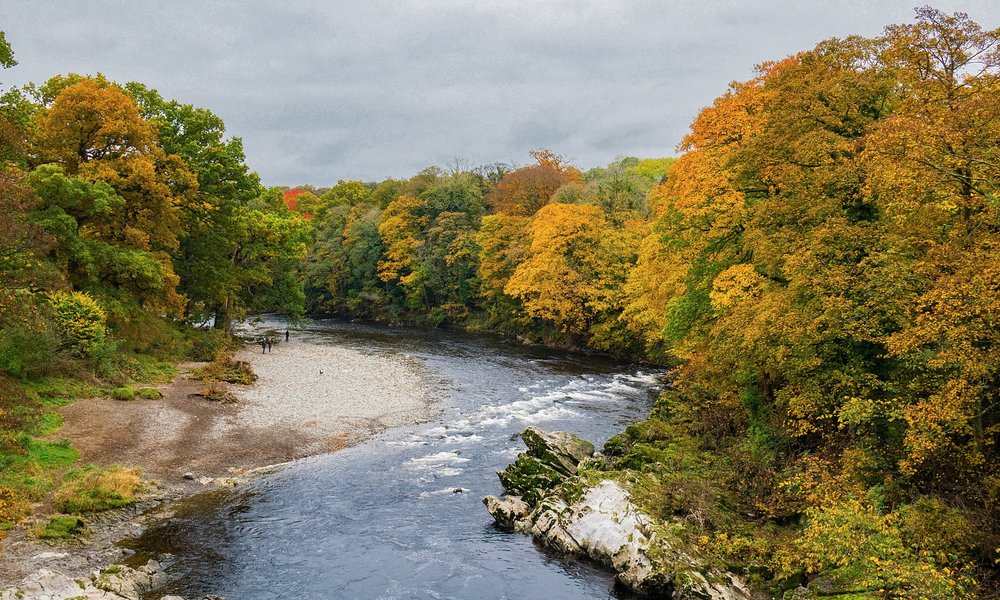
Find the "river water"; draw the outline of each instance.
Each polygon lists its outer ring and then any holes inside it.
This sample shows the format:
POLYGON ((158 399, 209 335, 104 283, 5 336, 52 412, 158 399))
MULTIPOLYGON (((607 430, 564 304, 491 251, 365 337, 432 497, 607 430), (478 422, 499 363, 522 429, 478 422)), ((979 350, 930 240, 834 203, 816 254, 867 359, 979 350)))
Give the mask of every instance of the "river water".
POLYGON ((352 347, 375 355, 404 355, 425 373, 441 414, 428 423, 389 430, 355 447, 298 462, 237 489, 204 494, 184 503, 176 518, 148 529, 141 537, 126 542, 142 558, 164 552, 176 555, 168 569, 172 582, 156 592, 196 597, 212 593, 236 599, 370 598, 375 599, 578 599, 619 597, 610 574, 586 562, 557 556, 537 547, 528 536, 497 531, 481 502, 482 496, 502 492, 495 472, 510 463, 525 446, 515 435, 529 425, 575 433, 598 445, 647 413, 658 391, 657 371, 604 359, 509 344, 491 337, 452 332, 386 328, 332 321, 317 321, 293 333, 297 340, 323 345, 352 347))

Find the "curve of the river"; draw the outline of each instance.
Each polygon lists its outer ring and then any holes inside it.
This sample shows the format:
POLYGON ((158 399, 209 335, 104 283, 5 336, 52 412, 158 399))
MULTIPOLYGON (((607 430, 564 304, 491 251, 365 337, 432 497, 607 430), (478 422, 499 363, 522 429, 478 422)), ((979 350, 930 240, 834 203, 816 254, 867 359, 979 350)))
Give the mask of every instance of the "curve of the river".
POLYGON ((610 574, 588 563, 556 556, 539 549, 527 536, 497 531, 481 503, 482 496, 501 492, 495 472, 513 460, 524 447, 515 434, 528 425, 573 432, 599 445, 647 412, 658 390, 657 371, 598 358, 509 344, 490 337, 451 332, 384 328, 329 320, 314 322, 294 335, 308 343, 350 347, 378 355, 405 355, 421 368, 433 386, 441 414, 427 424, 391 429, 357 446, 336 453, 301 461, 232 491, 206 494, 188 501, 175 517, 127 543, 143 557, 168 552, 176 556, 168 569, 173 581, 159 592, 195 597, 214 593, 232 599, 376 598, 383 599, 576 599, 617 597, 610 574))

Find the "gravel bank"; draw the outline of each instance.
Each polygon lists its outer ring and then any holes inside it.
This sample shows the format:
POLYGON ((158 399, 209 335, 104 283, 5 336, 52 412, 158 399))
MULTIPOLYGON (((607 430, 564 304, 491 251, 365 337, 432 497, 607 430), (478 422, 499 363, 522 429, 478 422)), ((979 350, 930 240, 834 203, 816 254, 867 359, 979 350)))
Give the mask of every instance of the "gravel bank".
POLYGON ((429 398, 421 375, 416 366, 401 357, 387 356, 372 356, 353 349, 315 344, 305 338, 275 345, 270 353, 261 354, 258 346, 250 346, 239 353, 237 358, 251 363, 259 379, 253 386, 232 386, 240 400, 241 408, 237 414, 236 426, 242 428, 270 428, 276 425, 294 424, 315 434, 332 436, 375 430, 419 421, 428 417, 429 398))

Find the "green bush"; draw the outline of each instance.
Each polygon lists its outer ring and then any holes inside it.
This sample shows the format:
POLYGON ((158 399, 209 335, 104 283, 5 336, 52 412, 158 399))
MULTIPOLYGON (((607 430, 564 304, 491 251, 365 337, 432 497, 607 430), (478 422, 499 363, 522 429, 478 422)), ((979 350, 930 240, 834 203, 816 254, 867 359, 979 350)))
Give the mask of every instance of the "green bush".
POLYGON ((58 340, 55 334, 49 330, 44 328, 37 331, 33 331, 18 327, 11 327, 0 330, 0 370, 16 377, 32 377, 44 374, 51 365, 58 348, 58 340))
POLYGON ((62 339, 62 346, 73 354, 80 357, 89 357, 92 350, 104 340, 107 315, 101 306, 85 292, 52 292, 48 296, 54 319, 62 339))
POLYGON ((99 342, 92 345, 89 353, 89 357, 97 375, 104 378, 113 378, 118 369, 119 357, 117 343, 113 340, 109 338, 104 338, 99 342))
POLYGON ((129 353, 148 355, 160 360, 180 360, 190 353, 191 342, 188 338, 182 325, 177 321, 148 312, 133 302, 110 304, 108 318, 108 330, 113 333, 118 342, 119 348, 129 353))
POLYGON ((209 362, 214 360, 220 353, 227 352, 231 349, 233 342, 232 338, 224 331, 215 329, 193 329, 188 334, 192 344, 190 354, 190 358, 196 361, 203 362, 209 362))

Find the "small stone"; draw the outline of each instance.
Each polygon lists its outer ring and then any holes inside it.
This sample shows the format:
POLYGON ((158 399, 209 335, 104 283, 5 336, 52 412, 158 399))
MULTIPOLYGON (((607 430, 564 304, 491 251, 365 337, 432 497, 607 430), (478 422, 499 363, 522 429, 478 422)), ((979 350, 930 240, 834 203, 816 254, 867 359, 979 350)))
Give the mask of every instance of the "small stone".
POLYGON ((195 474, 190 472, 187 472, 183 474, 183 478, 187 480, 195 480, 196 478, 195 474))

